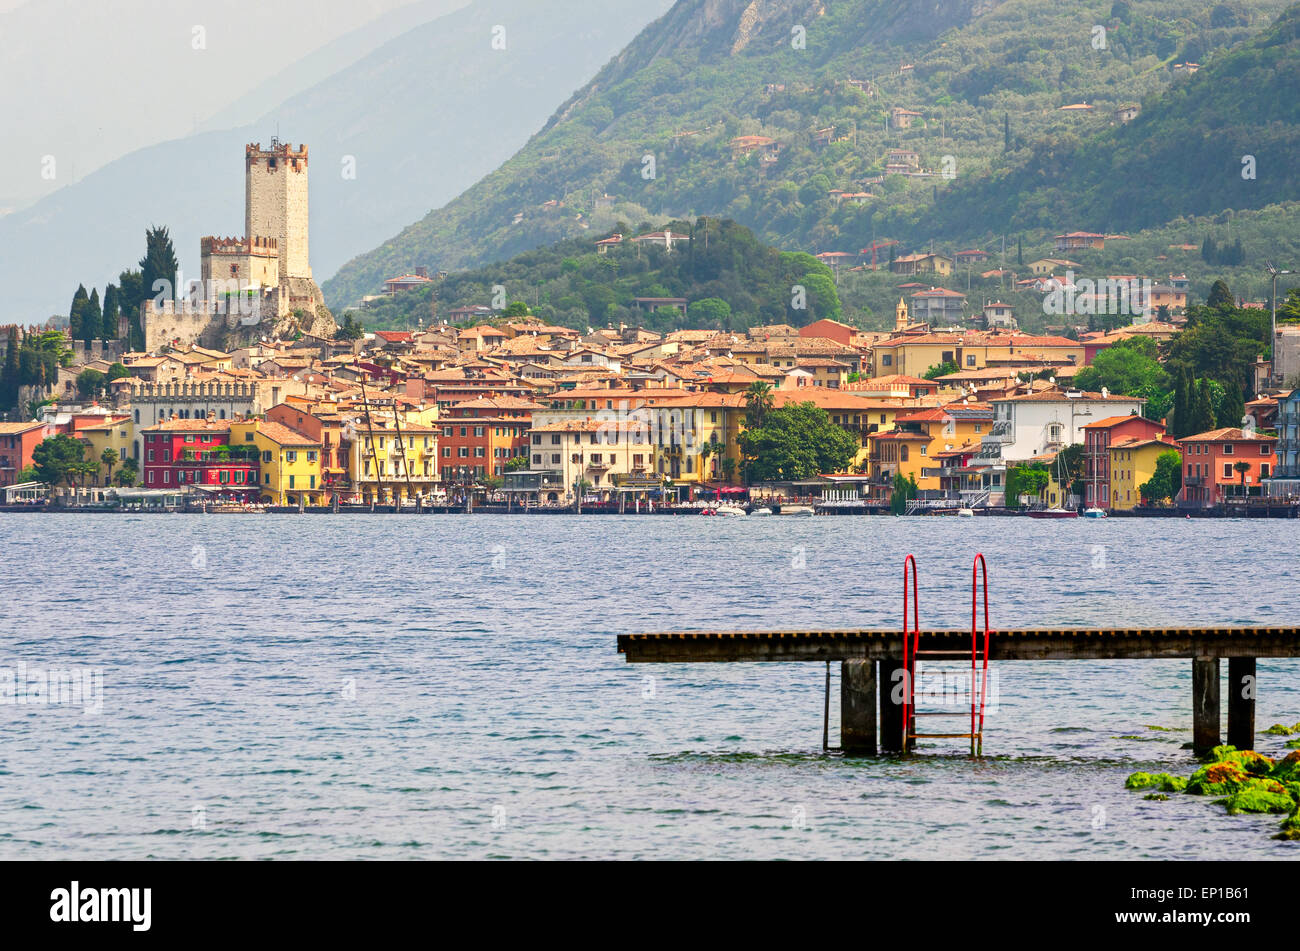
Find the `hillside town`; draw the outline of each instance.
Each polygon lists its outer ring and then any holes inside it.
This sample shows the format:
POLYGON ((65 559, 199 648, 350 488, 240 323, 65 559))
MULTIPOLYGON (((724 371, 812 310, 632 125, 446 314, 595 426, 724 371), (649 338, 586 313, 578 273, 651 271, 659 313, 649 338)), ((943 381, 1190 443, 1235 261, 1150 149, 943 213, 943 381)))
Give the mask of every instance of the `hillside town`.
POLYGON ((1300 394, 1271 388, 1266 365, 1243 424, 1174 437, 1163 419, 1146 418, 1143 398, 1076 389, 1071 380, 1105 350, 1133 337, 1166 340, 1176 329, 1154 321, 1075 340, 999 329, 971 330, 914 322, 900 299, 895 331, 869 334, 833 320, 753 328, 743 335, 691 329, 661 334, 622 325, 584 333, 519 315, 467 326, 362 333, 353 340, 306 335, 223 351, 188 343, 63 366, 38 419, 0 423, 0 480, 8 506, 52 499, 61 505, 226 506, 234 508, 447 507, 599 511, 663 511, 720 500, 806 502, 820 511, 899 511, 897 492, 906 495, 904 511, 1093 509, 1115 514, 1145 507, 1204 510, 1260 499, 1284 502, 1296 495, 1297 410, 1300 394), (773 473, 747 438, 770 413, 809 404, 826 423, 851 438, 851 449, 834 472, 783 464, 773 473), (1157 498, 1149 487, 1168 452, 1179 456, 1180 487, 1157 498), (92 395, 78 391, 86 370, 102 374, 103 387, 92 395), (70 455, 41 450, 65 441, 77 448, 70 455), (1017 488, 1024 470, 1043 474, 1017 488))
MULTIPOLYGON (((973 327, 957 291, 913 282, 899 284, 892 330, 868 331, 830 317, 729 331, 709 328, 656 330, 622 321, 584 330, 543 321, 522 301, 470 305, 410 330, 366 330, 349 312, 341 326, 326 307, 309 263, 308 149, 276 141, 245 147, 246 233, 201 239, 202 281, 181 286, 165 230, 152 229, 143 274, 108 289, 104 306, 79 289, 67 325, 3 328, 3 397, 13 409, 0 425, 0 480, 4 506, 225 511, 307 510, 787 513, 1027 513, 1052 516, 1190 512, 1296 514, 1298 396, 1282 386, 1297 370, 1295 323, 1273 329, 1278 368, 1245 337, 1253 365, 1218 367, 1216 379, 1181 373, 1172 391, 1128 378, 1169 377, 1167 349, 1187 328, 1187 282, 1179 277, 1163 296, 1135 277, 1063 283, 1051 275, 1077 265, 1065 258, 1034 261, 1046 312, 1055 293, 1068 320, 1053 336, 1020 331, 1011 306, 990 300, 973 327), (1091 330, 1078 316, 1131 313, 1128 326, 1091 330), (133 305, 126 295, 128 283, 164 290, 133 305)), ((954 259, 930 252, 893 258, 889 269, 904 277, 950 274, 954 259)), ((635 298, 633 312, 689 320, 697 300, 660 296, 635 298)), ((693 239, 669 228, 628 242, 671 257, 693 239)), ((1057 237, 1058 250, 1076 253, 1114 236, 1072 231, 1057 237)), ((415 291, 431 279, 411 273, 384 282, 388 297, 415 291)), ((1254 313, 1219 282, 1211 294, 1226 313, 1254 313)), ((599 256, 624 243, 618 235, 597 242, 599 256)), ((961 252, 971 265, 983 252, 961 252)))

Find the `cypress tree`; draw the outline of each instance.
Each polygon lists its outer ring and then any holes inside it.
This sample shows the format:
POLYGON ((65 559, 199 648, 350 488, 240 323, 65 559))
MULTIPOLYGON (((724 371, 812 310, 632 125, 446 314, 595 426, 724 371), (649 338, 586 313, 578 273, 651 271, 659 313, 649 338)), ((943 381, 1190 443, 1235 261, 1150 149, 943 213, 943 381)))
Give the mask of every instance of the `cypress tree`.
POLYGON ((16 326, 10 326, 8 330, 7 347, 3 369, 0 373, 0 404, 6 409, 16 406, 20 380, 18 331, 16 326))
POLYGON ((92 341, 102 332, 102 312, 98 289, 94 288, 92 292, 90 298, 83 308, 81 327, 81 337, 88 350, 92 341))
POLYGON ((1231 291, 1225 281, 1219 279, 1214 282, 1208 295, 1206 305, 1211 308, 1222 307, 1233 307, 1234 303, 1231 291))
POLYGON ((1245 403, 1243 391, 1237 383, 1230 381, 1225 384, 1225 392, 1217 416, 1217 427, 1222 428, 1236 428, 1242 426, 1242 420, 1245 415, 1245 403))
POLYGON ((85 306, 89 299, 84 284, 79 286, 73 298, 69 313, 69 340, 77 340, 82 338, 82 325, 85 306))
POLYGON ((1215 429, 1215 416, 1208 378, 1201 378, 1196 385, 1197 389, 1196 406, 1191 436, 1215 429))
POLYGON ((146 231, 146 253, 139 263, 142 275, 142 301, 159 297, 165 300, 175 300, 178 296, 176 281, 178 263, 167 226, 153 226, 146 231), (160 281, 167 282, 159 288, 154 285, 160 281))
POLYGON ((118 332, 118 323, 120 315, 120 308, 117 287, 110 282, 106 287, 103 302, 103 316, 100 337, 105 341, 117 340, 118 332))
POLYGON ((1187 376, 1185 368, 1179 368, 1176 375, 1173 402, 1173 406, 1168 419, 1168 429, 1175 439, 1187 436, 1185 425, 1187 400, 1187 376))

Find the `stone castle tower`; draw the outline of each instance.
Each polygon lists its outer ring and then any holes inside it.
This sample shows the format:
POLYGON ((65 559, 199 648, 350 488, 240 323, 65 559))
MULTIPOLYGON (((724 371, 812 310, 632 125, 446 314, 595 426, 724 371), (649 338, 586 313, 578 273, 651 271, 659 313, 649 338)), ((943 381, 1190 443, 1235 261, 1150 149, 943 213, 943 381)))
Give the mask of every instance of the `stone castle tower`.
POLYGON ((261 338, 287 339, 301 333, 329 337, 338 329, 312 276, 309 257, 308 146, 294 147, 275 138, 265 151, 258 142, 245 148, 245 236, 200 238, 202 294, 189 290, 179 301, 143 302, 141 316, 146 350, 152 352, 165 345, 186 346, 192 343, 225 349, 261 338))
POLYGON ((309 210, 308 197, 308 147, 304 144, 297 150, 273 137, 269 150, 263 150, 258 142, 246 146, 246 220, 245 235, 249 238, 273 238, 279 253, 279 278, 282 283, 290 278, 312 279, 312 271, 309 262, 308 235, 309 210))

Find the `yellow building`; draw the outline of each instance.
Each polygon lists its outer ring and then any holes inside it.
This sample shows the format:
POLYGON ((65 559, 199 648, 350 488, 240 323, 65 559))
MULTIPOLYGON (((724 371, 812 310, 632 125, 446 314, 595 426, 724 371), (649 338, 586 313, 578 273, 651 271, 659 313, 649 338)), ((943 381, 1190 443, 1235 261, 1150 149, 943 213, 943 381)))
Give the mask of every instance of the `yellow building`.
POLYGON ((1168 451, 1178 452, 1177 445, 1158 439, 1146 439, 1138 437, 1129 437, 1109 446, 1110 483, 1111 495, 1110 508, 1126 510, 1141 504, 1140 487, 1153 477, 1159 456, 1168 451))
POLYGON ((102 464, 101 460, 105 449, 112 449, 116 453, 117 461, 112 470, 114 474, 120 470, 121 463, 130 458, 134 439, 134 425, 130 415, 107 416, 102 423, 80 427, 76 433, 87 445, 85 459, 100 466, 89 484, 97 486, 108 486, 111 479, 109 467, 102 464))
POLYGON ((439 486, 438 439, 441 430, 419 419, 437 419, 422 411, 402 414, 397 420, 391 413, 363 415, 352 423, 352 450, 349 462, 349 476, 355 491, 362 502, 393 503, 414 502, 416 498, 431 495, 439 486))
POLYGON ((743 430, 747 404, 742 393, 692 392, 678 395, 652 398, 646 407, 647 419, 652 421, 651 437, 655 445, 656 471, 675 482, 697 484, 735 481, 740 470, 739 436, 743 430))
POLYGON ((904 468, 889 471, 902 471, 904 475, 915 475, 919 490, 936 491, 942 488, 939 471, 932 462, 938 452, 978 443, 990 432, 993 422, 993 410, 990 404, 958 402, 942 406, 897 413, 893 418, 893 431, 870 436, 873 442, 871 475, 877 475, 876 460, 888 468, 893 462, 910 463, 904 468), (890 445, 898 447, 908 446, 908 455, 920 458, 892 459, 890 445), (924 437, 924 441, 902 437, 899 433, 918 434, 924 437))
POLYGON ((648 413, 636 413, 629 417, 571 419, 534 425, 530 434, 530 453, 531 469, 557 473, 570 501, 576 486, 582 482, 588 483, 583 493, 604 500, 613 498, 620 482, 630 477, 642 483, 656 476, 656 449, 648 413))
POLYGON ((233 420, 230 425, 230 443, 232 448, 252 443, 259 449, 259 479, 262 501, 274 505, 321 505, 325 502, 321 470, 321 443, 282 424, 261 419, 233 420))

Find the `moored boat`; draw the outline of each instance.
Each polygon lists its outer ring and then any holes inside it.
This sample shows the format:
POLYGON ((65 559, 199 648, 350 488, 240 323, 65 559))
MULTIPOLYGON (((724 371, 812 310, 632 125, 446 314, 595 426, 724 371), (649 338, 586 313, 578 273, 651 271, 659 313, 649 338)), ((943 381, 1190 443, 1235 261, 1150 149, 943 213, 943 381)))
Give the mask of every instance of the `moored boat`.
POLYGON ((1048 519, 1055 519, 1078 518, 1078 513, 1072 510, 1055 508, 1028 512, 1029 517, 1033 518, 1048 519))

